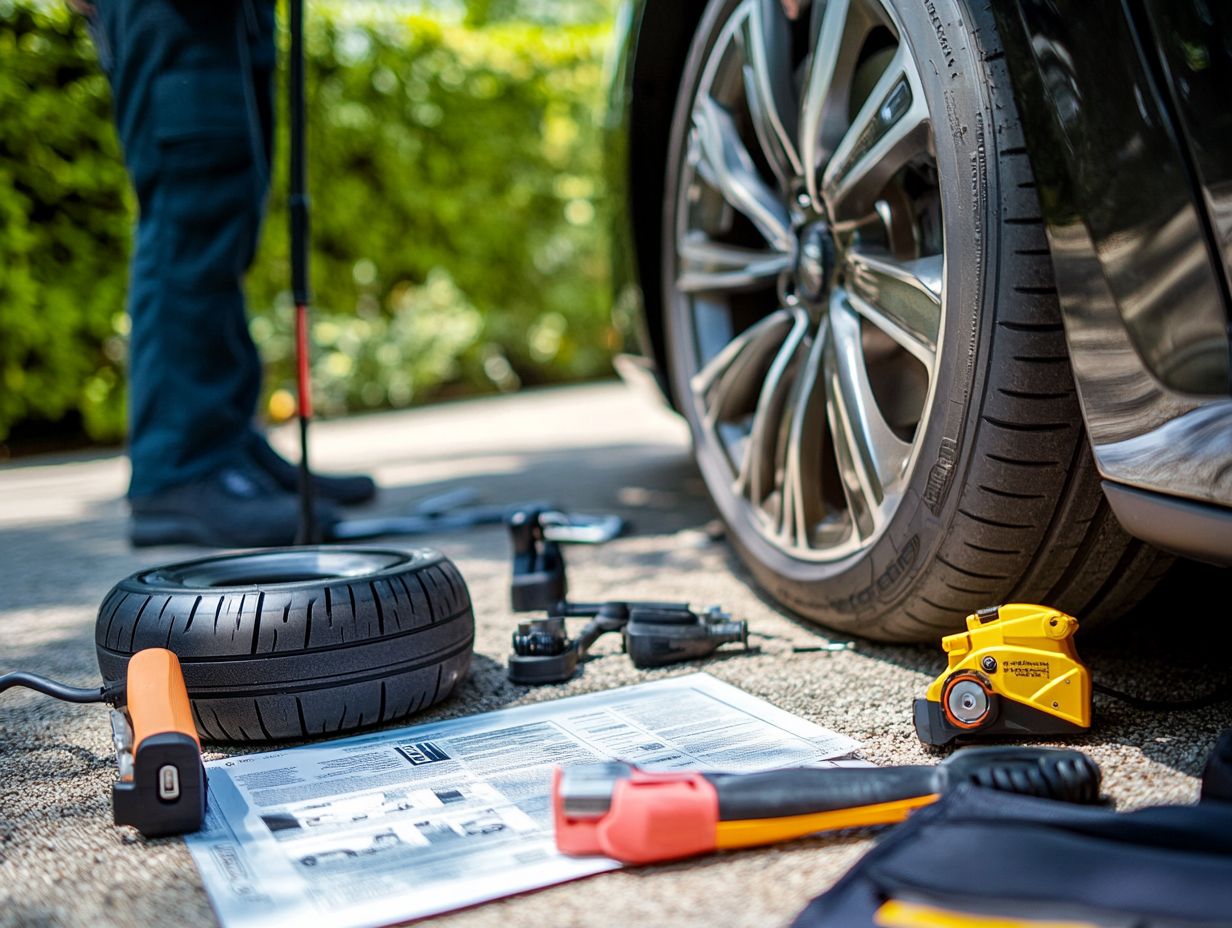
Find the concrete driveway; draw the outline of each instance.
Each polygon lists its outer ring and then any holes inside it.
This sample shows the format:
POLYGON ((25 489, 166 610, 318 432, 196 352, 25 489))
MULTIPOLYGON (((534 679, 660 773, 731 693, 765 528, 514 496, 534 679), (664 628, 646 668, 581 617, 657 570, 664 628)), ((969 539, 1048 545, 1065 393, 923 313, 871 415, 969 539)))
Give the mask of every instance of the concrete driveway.
MULTIPOLYGON (((781 707, 864 741, 866 757, 879 764, 931 762, 911 732, 910 703, 943 664, 939 650, 860 643, 837 653, 792 653, 792 645, 830 641, 815 628, 789 618, 757 595, 725 543, 690 457, 683 423, 620 385, 606 384, 479 400, 320 424, 315 431, 315 459, 323 469, 371 468, 385 489, 376 511, 398 513, 420 496, 463 485, 476 485, 491 502, 548 496, 576 509, 615 510, 632 520, 634 532, 601 549, 570 551, 571 588, 578 596, 671 599, 721 603, 763 635, 759 653, 709 661, 703 669, 781 707)), ((147 842, 110 824, 109 790, 114 768, 106 712, 98 707, 77 708, 15 690, 0 698, 0 925, 212 925, 213 915, 189 855, 179 839, 147 842)), ((29 669, 85 686, 97 680, 92 633, 96 607, 112 584, 134 570, 200 553, 187 547, 130 551, 124 539, 126 462, 108 453, 22 461, 0 468, 0 670, 29 669)), ((609 874, 438 919, 452 928, 550 928, 585 925, 765 926, 788 923, 810 898, 825 889, 869 847, 876 835, 861 832, 669 866, 609 874)), ((457 562, 470 586, 478 624, 477 659, 471 676, 454 699, 420 718, 429 720, 580 693, 698 669, 638 673, 616 652, 600 658, 571 684, 528 691, 507 683, 502 669, 514 616, 508 611, 508 550, 502 528, 484 528, 429 539, 457 562)), ((1201 607, 1206 573, 1190 570, 1102 642, 1079 642, 1098 679, 1135 692, 1181 696, 1210 688, 1227 678, 1226 649, 1194 632, 1214 616, 1201 607)), ((1227 705, 1187 713, 1149 714, 1097 696, 1097 732, 1080 742, 1104 767, 1106 790, 1120 808, 1194 801, 1204 758, 1219 731, 1232 723, 1227 705)), ((286 429, 275 438, 287 450, 294 436, 286 429)))

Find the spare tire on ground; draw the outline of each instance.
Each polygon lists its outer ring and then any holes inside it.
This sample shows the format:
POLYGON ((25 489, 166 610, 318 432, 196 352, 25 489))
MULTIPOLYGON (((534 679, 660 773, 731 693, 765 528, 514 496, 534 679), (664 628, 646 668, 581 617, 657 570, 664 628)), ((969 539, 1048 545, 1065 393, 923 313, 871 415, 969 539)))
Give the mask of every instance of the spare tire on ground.
POLYGON ((119 582, 104 599, 97 618, 96 643, 100 670, 108 682, 123 678, 129 656, 150 646, 169 649, 179 656, 199 735, 210 741, 259 742, 339 733, 404 718, 447 697, 469 670, 475 623, 468 591, 460 572, 447 557, 431 549, 396 550, 325 546, 232 553, 141 571, 119 582))

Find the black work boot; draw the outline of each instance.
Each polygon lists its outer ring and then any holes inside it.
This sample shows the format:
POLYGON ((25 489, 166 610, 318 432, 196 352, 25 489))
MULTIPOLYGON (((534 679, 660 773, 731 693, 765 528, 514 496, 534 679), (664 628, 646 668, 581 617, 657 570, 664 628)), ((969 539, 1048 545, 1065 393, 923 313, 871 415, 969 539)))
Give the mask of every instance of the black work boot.
MULTIPOLYGON (((312 471, 313 483, 318 497, 345 505, 355 505, 371 501, 376 496, 376 485, 372 478, 366 475, 325 475, 312 471)), ((299 475, 298 466, 286 460, 273 449, 262 435, 253 433, 248 445, 248 450, 251 460, 283 490, 294 493, 298 491, 299 475)))
MULTIPOLYGON (((300 514, 297 496, 278 487, 267 475, 246 462, 239 465, 229 465, 204 478, 131 500, 130 541, 136 547, 167 544, 194 544, 211 547, 264 547, 292 545, 295 540, 300 514)), ((326 538, 338 515, 329 504, 318 501, 315 510, 317 524, 326 538)))

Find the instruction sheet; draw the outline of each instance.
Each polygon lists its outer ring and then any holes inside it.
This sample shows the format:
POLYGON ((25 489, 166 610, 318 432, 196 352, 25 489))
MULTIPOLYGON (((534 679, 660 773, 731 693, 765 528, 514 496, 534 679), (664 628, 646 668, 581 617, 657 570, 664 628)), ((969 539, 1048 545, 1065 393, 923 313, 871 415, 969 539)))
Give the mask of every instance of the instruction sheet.
POLYGON ((207 763, 209 798, 205 827, 186 839, 223 928, 282 925, 378 926, 409 920, 617 868, 619 863, 605 858, 570 859, 554 850, 549 785, 553 766, 620 759, 652 769, 686 768, 740 772, 801 765, 866 764, 845 758, 859 746, 855 741, 792 715, 703 673, 468 717, 207 763))

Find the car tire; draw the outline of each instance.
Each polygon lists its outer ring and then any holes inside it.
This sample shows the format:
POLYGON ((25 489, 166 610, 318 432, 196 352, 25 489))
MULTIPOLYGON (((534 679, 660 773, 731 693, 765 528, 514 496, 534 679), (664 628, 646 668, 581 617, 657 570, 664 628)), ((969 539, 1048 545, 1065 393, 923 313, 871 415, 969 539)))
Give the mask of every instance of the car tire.
POLYGON ((129 656, 144 648, 167 648, 179 656, 198 732, 207 741, 262 742, 341 733, 404 718, 447 697, 467 672, 472 654, 474 619, 467 587, 455 565, 440 553, 426 548, 404 551, 342 546, 264 550, 211 557, 138 572, 116 584, 101 604, 96 629, 97 658, 105 681, 123 680, 129 656))
MULTIPOLYGON (((795 227, 794 257, 763 306, 750 313, 757 290, 697 296, 696 260, 684 246, 738 226, 704 198, 748 202, 723 190, 724 149, 705 140, 716 124, 734 129, 752 152, 760 138, 752 103, 741 124, 739 93, 756 97, 753 37, 782 28, 753 17, 774 15, 778 0, 766 0, 766 14, 751 0, 712 0, 702 16, 685 64, 669 136, 662 239, 665 322, 670 383, 676 403, 689 422, 699 467, 736 550, 759 585, 780 603, 806 618, 841 631, 883 640, 927 641, 962 627, 963 616, 987 606, 1010 601, 1047 602, 1095 626, 1126 610, 1152 587, 1171 559, 1123 532, 1102 495, 1072 378, 1038 198, 1000 43, 988 3, 942 0, 926 5, 890 0, 851 0, 882 9, 893 45, 875 50, 894 65, 904 47, 928 110, 929 140, 921 176, 935 170, 944 267, 940 314, 927 385, 892 502, 868 516, 848 491, 876 469, 857 453, 841 452, 833 434, 851 420, 815 388, 781 383, 785 376, 804 384, 813 345, 838 337, 832 309, 836 292, 857 292, 861 232, 853 233, 830 274, 825 335, 808 313, 792 310, 813 332, 784 321, 784 338, 799 340, 797 356, 760 348, 762 355, 742 363, 768 313, 803 304, 805 226, 795 227), (843 528, 822 491, 850 505, 846 541, 811 548, 812 539, 843 528), (764 379, 760 392, 723 381, 739 362, 764 379), (742 53, 746 85, 723 71, 742 53), (813 484, 823 487, 812 510, 798 502, 813 484), (717 118, 710 104, 725 93, 732 102, 717 118), (695 215, 714 223, 718 233, 694 228, 695 215), (779 424, 757 430, 762 411, 779 424), (714 337, 718 318, 732 334, 714 337), (766 462, 759 479, 748 461, 766 462)), ((774 87, 792 87, 803 98, 810 78, 807 57, 774 87)), ((775 152, 764 145, 750 160, 770 190, 775 152)), ((836 212, 827 200, 819 234, 840 242, 836 212)), ((864 351, 871 323, 865 313, 854 342, 864 351)), ((811 377, 830 384, 825 355, 811 377)), ((786 214, 793 210, 790 185, 780 183, 786 214)), ((888 94, 878 117, 888 122, 892 99, 888 94)), ((799 23, 788 28, 799 54, 799 23)), ((872 38, 849 60, 862 61, 872 38)), ((715 276, 703 285, 728 285, 715 276)))

